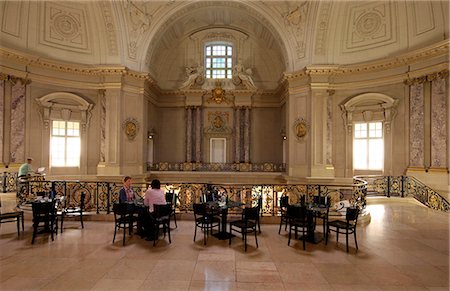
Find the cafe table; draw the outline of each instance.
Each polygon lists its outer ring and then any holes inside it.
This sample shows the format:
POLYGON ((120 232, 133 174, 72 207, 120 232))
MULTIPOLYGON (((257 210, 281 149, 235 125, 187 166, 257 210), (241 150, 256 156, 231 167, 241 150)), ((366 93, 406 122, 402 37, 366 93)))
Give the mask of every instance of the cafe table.
MULTIPOLYGON (((307 214, 307 218, 308 224, 306 237, 306 241, 311 243, 316 244, 320 243, 324 238, 325 234, 318 232, 315 231, 316 227, 315 218, 318 217, 322 217, 328 213, 328 206, 325 205, 309 204, 307 206, 306 204, 307 214)), ((300 204, 299 204, 294 205, 299 207, 302 205, 300 204)), ((302 237, 299 238, 302 239, 302 237)))
POLYGON ((227 201, 229 202, 218 202, 214 201, 216 202, 206 202, 208 208, 214 211, 219 209, 220 213, 221 224, 220 231, 212 235, 220 240, 227 240, 231 237, 235 236, 226 231, 227 227, 227 223, 228 209, 239 207, 243 206, 245 204, 241 202, 227 201))

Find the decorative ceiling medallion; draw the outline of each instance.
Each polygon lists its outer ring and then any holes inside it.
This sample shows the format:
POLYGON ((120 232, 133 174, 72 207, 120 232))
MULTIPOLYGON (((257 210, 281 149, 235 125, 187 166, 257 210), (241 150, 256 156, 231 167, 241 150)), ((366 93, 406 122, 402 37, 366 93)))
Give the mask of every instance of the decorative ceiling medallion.
POLYGON ((128 118, 124 121, 123 126, 123 128, 125 133, 127 137, 130 141, 134 140, 139 130, 139 125, 138 121, 134 118, 128 118))
POLYGON ((79 24, 74 17, 69 14, 62 14, 58 15, 57 15, 53 17, 53 21, 55 32, 56 32, 66 39, 72 39, 78 36, 79 34, 79 24))
POLYGON ((381 26, 382 20, 380 15, 374 12, 369 12, 365 14, 364 14, 357 20, 356 27, 356 31, 362 36, 367 36, 373 34, 377 32, 381 26))
POLYGON ((306 136, 309 130, 309 126, 306 120, 302 118, 298 118, 294 123, 293 130, 296 137, 301 140, 302 139, 306 136))

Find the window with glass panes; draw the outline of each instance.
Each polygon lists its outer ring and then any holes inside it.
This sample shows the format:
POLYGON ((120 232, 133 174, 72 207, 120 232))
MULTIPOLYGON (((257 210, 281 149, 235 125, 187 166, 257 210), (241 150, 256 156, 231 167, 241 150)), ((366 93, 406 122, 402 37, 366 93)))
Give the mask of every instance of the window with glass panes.
POLYGON ((361 170, 383 170, 384 152, 383 127, 382 122, 371 122, 369 123, 355 123, 354 126, 353 151, 353 168, 361 170))
POLYGON ((53 120, 52 125, 50 147, 50 158, 51 166, 58 167, 78 167, 80 163, 80 122, 62 121, 53 120))
POLYGON ((225 78, 232 79, 232 61, 233 47, 228 44, 212 44, 205 46, 205 66, 206 78, 218 79, 225 78))

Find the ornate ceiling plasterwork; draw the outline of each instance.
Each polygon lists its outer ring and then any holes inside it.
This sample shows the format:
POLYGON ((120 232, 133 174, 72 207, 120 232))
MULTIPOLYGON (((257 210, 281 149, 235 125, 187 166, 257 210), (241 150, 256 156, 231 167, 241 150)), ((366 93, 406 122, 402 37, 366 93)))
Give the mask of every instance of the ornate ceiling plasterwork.
POLYGON ((285 42, 269 20, 256 9, 252 6, 253 2, 225 1, 198 1, 179 7, 173 7, 179 10, 169 12, 169 16, 164 19, 152 36, 152 44, 149 44, 145 59, 147 66, 159 57, 158 50, 165 46, 157 47, 155 43, 163 44, 170 43, 170 38, 176 36, 181 37, 180 32, 187 35, 199 29, 203 26, 205 28, 220 24, 223 27, 246 27, 246 33, 259 34, 261 38, 268 37, 274 38, 273 40, 265 39, 266 44, 274 43, 281 48, 283 57, 287 59, 288 53, 285 42), (247 21, 250 25, 243 23, 236 25, 229 22, 231 18, 227 15, 233 15, 227 11, 232 9, 235 14, 246 15, 246 17, 242 17, 240 21, 247 21), (195 16, 195 22, 191 21, 189 23, 198 26, 186 31, 186 21, 182 20, 189 18, 189 15, 195 16), (195 14, 199 9, 214 7, 217 13, 209 13, 195 14), (177 34, 169 31, 175 28, 177 29, 177 34))
POLYGON ((450 48, 450 44, 447 40, 438 43, 426 48, 421 49, 391 58, 358 64, 353 65, 319 66, 312 66, 296 72, 284 74, 284 79, 291 80, 305 77, 312 74, 333 75, 356 74, 374 72, 391 69, 397 67, 406 65, 432 58, 448 55, 450 48))
POLYGON ((86 6, 81 4, 80 6, 74 7, 59 3, 53 2, 44 2, 42 9, 44 9, 43 18, 43 23, 44 29, 41 30, 40 43, 44 45, 56 47, 71 51, 86 53, 91 53, 91 47, 89 40, 87 29, 87 25, 86 6))

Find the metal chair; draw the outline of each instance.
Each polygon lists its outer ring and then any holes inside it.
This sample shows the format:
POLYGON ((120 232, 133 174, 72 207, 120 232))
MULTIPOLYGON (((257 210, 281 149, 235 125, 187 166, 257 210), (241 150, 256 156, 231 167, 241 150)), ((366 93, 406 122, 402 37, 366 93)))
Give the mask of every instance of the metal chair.
POLYGON ((64 207, 60 213, 61 219, 61 234, 63 231, 63 226, 64 220, 67 216, 67 218, 72 217, 79 217, 80 219, 81 225, 84 230, 83 216, 83 212, 85 207, 85 199, 86 195, 83 191, 80 196, 80 202, 78 207, 66 207, 67 203, 67 201, 64 196, 64 207))
POLYGON ((58 223, 58 218, 56 214, 56 199, 42 202, 32 202, 33 224, 33 228, 32 243, 33 245, 36 235, 45 232, 50 232, 52 241, 54 240, 54 233, 58 234, 57 233, 58 223), (41 228, 41 231, 38 230, 41 228))
POLYGON ((279 206, 280 212, 280 222, 279 229, 278 233, 280 234, 283 223, 285 224, 285 231, 286 231, 288 223, 287 210, 288 205, 289 207, 289 197, 287 196, 282 196, 280 199, 280 208, 279 206))
POLYGON ((346 234, 346 251, 349 252, 348 241, 348 236, 353 233, 355 242, 356 250, 358 250, 358 246, 357 242, 356 233, 357 222, 360 211, 358 207, 348 207, 346 214, 346 221, 339 220, 331 221, 327 223, 326 241, 326 245, 328 241, 328 235, 330 231, 336 232, 336 238, 338 243, 339 234, 346 234), (329 227, 335 228, 333 229, 329 227))
POLYGON ((20 235, 20 221, 22 225, 22 233, 24 230, 24 212, 17 207, 14 209, 3 209, 0 200, 0 225, 4 223, 15 222, 17 223, 17 232, 19 237, 20 235))
POLYGON ((302 232, 303 249, 306 250, 306 240, 309 223, 308 221, 307 212, 306 206, 300 206, 288 205, 287 210, 287 218, 289 222, 289 231, 288 246, 290 245, 292 230, 296 231, 295 232, 295 240, 298 236, 298 229, 300 228, 302 232))
POLYGON ((167 192, 165 195, 166 202, 171 204, 171 208, 172 210, 170 215, 174 218, 175 228, 177 228, 176 213, 176 204, 178 199, 178 195, 173 192, 167 192))
POLYGON ((232 231, 236 231, 242 234, 245 246, 245 251, 247 251, 247 234, 252 233, 252 231, 255 235, 255 239, 257 248, 258 248, 257 233, 257 228, 259 217, 259 212, 260 208, 258 206, 251 208, 244 208, 242 215, 242 219, 230 222, 230 230, 229 245, 231 245, 232 231))
POLYGON ((114 243, 116 235, 117 229, 123 229, 123 245, 125 245, 126 230, 130 228, 133 222, 131 218, 132 213, 130 213, 128 204, 124 203, 116 203, 114 204, 113 205, 113 209, 115 221, 114 235, 113 239, 113 243, 114 243))
POLYGON ((172 205, 170 204, 164 204, 160 205, 156 204, 154 206, 153 204, 154 210, 153 215, 154 221, 153 219, 154 225, 154 237, 153 246, 155 246, 159 236, 159 231, 162 226, 164 236, 164 238, 167 230, 169 241, 170 244, 171 242, 170 227, 170 219, 172 211, 172 205))
POLYGON ((220 219, 207 211, 207 205, 204 203, 194 203, 193 206, 195 225, 194 237, 194 241, 195 243, 197 228, 200 228, 204 233, 204 245, 206 245, 207 238, 209 231, 213 229, 215 227, 219 228, 220 226, 220 219))

